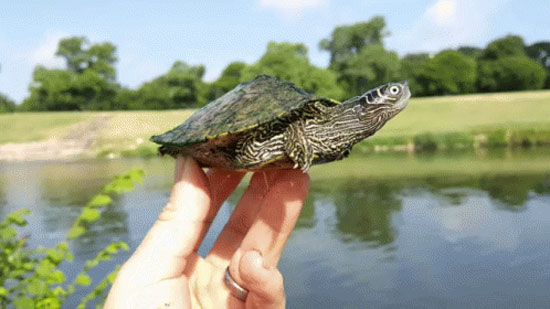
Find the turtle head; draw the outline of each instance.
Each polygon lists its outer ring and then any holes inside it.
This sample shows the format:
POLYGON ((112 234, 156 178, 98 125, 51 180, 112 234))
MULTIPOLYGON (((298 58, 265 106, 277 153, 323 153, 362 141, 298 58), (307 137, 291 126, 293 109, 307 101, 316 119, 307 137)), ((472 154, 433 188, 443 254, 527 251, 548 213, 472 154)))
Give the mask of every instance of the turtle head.
POLYGON ((363 121, 371 123, 369 124, 379 129, 387 121, 396 115, 405 108, 411 95, 408 84, 405 80, 401 82, 398 82, 386 84, 371 90, 358 97, 356 97, 347 101, 354 105, 353 107, 359 114, 359 118, 363 121))

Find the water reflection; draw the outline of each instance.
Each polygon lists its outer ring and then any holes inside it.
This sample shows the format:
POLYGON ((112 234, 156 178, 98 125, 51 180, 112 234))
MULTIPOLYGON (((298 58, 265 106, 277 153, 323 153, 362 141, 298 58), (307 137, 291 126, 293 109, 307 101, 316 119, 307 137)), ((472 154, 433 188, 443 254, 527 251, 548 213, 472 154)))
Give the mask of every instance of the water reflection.
POLYGON ((361 179, 345 179, 335 182, 315 184, 314 195, 322 195, 331 200, 336 208, 335 216, 337 220, 336 227, 343 236, 343 241, 355 240, 372 243, 375 246, 387 245, 393 242, 396 236, 396 231, 392 225, 392 215, 401 210, 402 202, 398 196, 402 189, 398 183, 383 180, 379 181, 372 181, 361 179))
MULTIPOLYGON (((289 307, 328 307, 340 305, 383 307, 466 307, 487 304, 487 296, 498 294, 505 300, 522 300, 516 303, 535 305, 550 302, 550 296, 543 290, 550 282, 550 264, 547 258, 550 253, 550 173, 546 171, 513 173, 447 174, 432 173, 418 176, 364 176, 312 177, 310 193, 283 257, 281 267, 287 285, 289 307), (511 282, 519 282, 523 287, 523 293, 516 288, 511 282), (527 295, 538 295, 536 302, 527 295)), ((120 196, 104 211, 101 219, 92 225, 86 235, 71 243, 76 262, 64 266, 71 278, 80 265, 112 241, 125 240, 133 249, 137 246, 167 200, 173 177, 173 160, 89 161, 69 163, 0 163, 0 212, 2 216, 20 207, 30 208, 33 212, 28 230, 32 232, 31 246, 44 245, 49 246, 64 238, 81 206, 115 175, 134 167, 145 168, 147 180, 133 192, 120 196)), ((247 185, 243 182, 221 210, 213 226, 218 232, 247 185)), ((92 275, 95 281, 103 277, 111 267, 128 257, 124 254, 92 275)), ((384 157, 384 164, 394 164, 406 171, 410 162, 384 157)), ((418 159, 439 166, 441 157, 431 155, 418 159)), ((206 237, 206 243, 200 252, 205 253, 216 237, 215 233, 206 237)), ((527 160, 504 152, 493 156, 515 160, 527 160)), ((333 165, 327 165, 325 173, 339 175, 333 165)), ((449 160, 463 160, 451 156, 449 160)))

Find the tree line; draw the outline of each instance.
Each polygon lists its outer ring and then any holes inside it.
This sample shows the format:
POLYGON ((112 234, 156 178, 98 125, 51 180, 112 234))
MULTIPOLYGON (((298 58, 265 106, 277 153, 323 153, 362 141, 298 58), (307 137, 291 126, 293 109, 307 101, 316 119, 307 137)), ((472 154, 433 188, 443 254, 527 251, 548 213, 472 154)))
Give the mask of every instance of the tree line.
POLYGON ((319 43, 319 48, 330 54, 330 65, 326 68, 317 67, 310 62, 307 48, 303 43, 269 42, 266 51, 256 62, 249 64, 240 61, 229 63, 215 82, 206 82, 202 79, 206 68, 202 65, 192 65, 177 60, 166 73, 133 89, 121 86, 116 80, 116 46, 109 42, 91 43, 84 37, 71 37, 60 40, 56 54, 65 60, 65 69, 48 69, 40 65, 35 67, 29 88, 30 94, 19 106, 4 95, 0 94, 0 112, 21 111, 175 109, 201 106, 222 95, 240 83, 251 79, 260 74, 268 74, 284 80, 289 80, 311 93, 342 100, 359 94, 389 81, 408 80, 414 96, 448 95, 481 92, 511 91, 550 88, 550 40, 527 45, 519 35, 509 35, 492 41, 484 48, 465 46, 454 49, 446 49, 434 55, 426 53, 407 54, 403 57, 385 47, 383 41, 390 35, 383 17, 378 16, 364 22, 336 27, 329 36, 319 43))

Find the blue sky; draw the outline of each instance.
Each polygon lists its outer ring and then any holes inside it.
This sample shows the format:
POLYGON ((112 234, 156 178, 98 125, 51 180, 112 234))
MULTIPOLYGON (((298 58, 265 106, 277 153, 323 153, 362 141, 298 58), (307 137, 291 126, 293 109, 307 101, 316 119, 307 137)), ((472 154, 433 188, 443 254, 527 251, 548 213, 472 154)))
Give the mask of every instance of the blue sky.
POLYGON ((335 26, 367 20, 376 15, 385 16, 391 35, 385 42, 387 47, 403 55, 410 52, 426 51, 433 52, 445 48, 466 45, 484 46, 491 40, 510 33, 522 35, 527 43, 550 39, 550 0, 423 0, 417 1, 395 0, 311 0, 165 1, 58 1, 12 1, 0 0, 0 91, 19 102, 27 95, 34 65, 41 64, 51 68, 63 66, 63 62, 54 56, 58 40, 66 36, 85 35, 92 42, 110 41, 118 47, 118 81, 125 86, 134 87, 167 71, 174 61, 182 60, 192 64, 204 64, 207 68, 205 80, 214 80, 229 62, 239 60, 252 63, 262 55, 269 41, 303 42, 308 46, 310 59, 319 66, 327 66, 328 54, 318 49, 318 42, 329 35, 335 26))

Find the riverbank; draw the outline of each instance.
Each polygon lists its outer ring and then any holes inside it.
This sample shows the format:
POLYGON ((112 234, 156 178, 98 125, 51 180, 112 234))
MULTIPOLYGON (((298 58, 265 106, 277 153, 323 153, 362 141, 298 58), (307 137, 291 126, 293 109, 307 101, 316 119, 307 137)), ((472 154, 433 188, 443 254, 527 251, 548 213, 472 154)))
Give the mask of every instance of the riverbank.
MULTIPOLYGON (((383 151, 423 151, 517 147, 550 147, 550 91, 530 91, 524 92, 467 95, 424 98, 413 98, 407 108, 374 136, 357 145, 354 149, 360 152, 383 151)), ((194 110, 173 110, 167 111, 66 112, 0 114, 0 160, 53 160, 63 152, 65 157, 79 158, 86 157, 147 157, 156 155, 156 146, 147 140, 151 135, 160 133, 181 123, 191 115, 194 110)))

